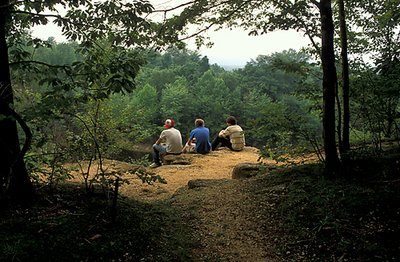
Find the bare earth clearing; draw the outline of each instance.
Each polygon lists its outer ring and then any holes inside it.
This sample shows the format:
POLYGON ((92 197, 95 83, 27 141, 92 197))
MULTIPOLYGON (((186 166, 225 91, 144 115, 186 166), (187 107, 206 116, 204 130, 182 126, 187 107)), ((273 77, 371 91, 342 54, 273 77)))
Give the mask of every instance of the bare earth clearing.
POLYGON ((179 189, 186 186, 190 180, 203 179, 231 179, 231 172, 234 166, 240 163, 257 163, 258 156, 258 150, 247 146, 246 149, 240 152, 235 152, 222 148, 206 155, 196 154, 184 154, 183 156, 191 160, 191 165, 166 165, 153 169, 149 169, 150 172, 153 172, 166 180, 168 184, 156 183, 152 185, 143 184, 139 179, 135 178, 130 180, 131 185, 124 187, 122 191, 124 195, 134 196, 147 201, 166 199, 169 198, 179 189))
MULTIPOLYGON (((133 165, 116 161, 106 163, 107 167, 120 172, 126 172, 123 178, 128 178, 130 184, 122 186, 120 193, 124 196, 147 202, 153 202, 164 201, 170 205, 182 214, 182 222, 194 229, 195 233, 192 237, 199 243, 192 251, 191 257, 195 261, 277 261, 268 255, 276 253, 267 251, 274 247, 272 234, 265 237, 265 222, 260 223, 261 216, 257 213, 260 208, 272 208, 274 203, 259 203, 252 198, 253 193, 249 193, 256 178, 237 180, 230 179, 233 167, 240 163, 257 163, 259 156, 259 150, 247 146, 242 152, 233 152, 224 148, 219 149, 206 155, 192 154, 185 154, 184 157, 191 159, 191 165, 165 165, 155 169, 147 170, 166 179, 167 184, 155 183, 151 185, 145 184, 134 174, 128 172, 133 169, 133 165), (191 189, 187 187, 189 180, 200 180, 200 186, 191 189)), ((272 232, 275 226, 271 228, 272 232)))

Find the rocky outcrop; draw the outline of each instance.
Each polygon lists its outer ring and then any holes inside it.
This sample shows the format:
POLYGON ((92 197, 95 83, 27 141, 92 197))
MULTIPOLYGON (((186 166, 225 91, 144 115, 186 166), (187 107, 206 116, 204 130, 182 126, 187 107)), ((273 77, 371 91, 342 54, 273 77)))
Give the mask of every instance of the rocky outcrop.
POLYGON ((216 187, 220 186, 230 180, 226 179, 220 179, 216 180, 212 179, 196 179, 194 180, 189 180, 188 183, 188 189, 194 189, 198 188, 211 187, 216 186, 216 187))
POLYGON ((235 166, 232 171, 232 179, 241 179, 253 177, 257 175, 260 171, 262 166, 260 164, 256 163, 240 163, 235 166))
POLYGON ((192 159, 187 155, 182 155, 184 154, 178 155, 174 155, 170 154, 172 155, 167 155, 164 157, 164 161, 163 161, 165 165, 189 165, 192 163, 192 159))

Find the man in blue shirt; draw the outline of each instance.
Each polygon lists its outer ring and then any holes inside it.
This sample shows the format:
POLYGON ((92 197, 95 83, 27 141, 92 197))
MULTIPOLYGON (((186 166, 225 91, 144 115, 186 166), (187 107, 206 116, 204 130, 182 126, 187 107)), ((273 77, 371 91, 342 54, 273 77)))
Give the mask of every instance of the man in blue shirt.
POLYGON ((209 130, 208 128, 204 127, 204 120, 202 119, 197 119, 196 118, 195 123, 196 128, 191 131, 189 137, 187 144, 190 148, 194 143, 195 145, 195 150, 197 153, 204 154, 209 153, 211 150, 211 146, 209 130))

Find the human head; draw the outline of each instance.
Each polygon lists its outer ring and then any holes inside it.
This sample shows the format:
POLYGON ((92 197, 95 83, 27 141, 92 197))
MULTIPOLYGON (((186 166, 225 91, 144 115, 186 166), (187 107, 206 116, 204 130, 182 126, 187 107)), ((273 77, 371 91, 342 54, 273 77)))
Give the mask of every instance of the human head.
POLYGON ((236 125, 237 122, 235 117, 231 116, 230 116, 226 119, 226 123, 232 125, 236 125))
POLYGON ((203 127, 204 125, 204 120, 202 119, 196 119, 195 122, 195 126, 198 127, 203 127))
POLYGON ((165 128, 169 128, 174 127, 174 120, 170 119, 166 119, 164 125, 165 128))

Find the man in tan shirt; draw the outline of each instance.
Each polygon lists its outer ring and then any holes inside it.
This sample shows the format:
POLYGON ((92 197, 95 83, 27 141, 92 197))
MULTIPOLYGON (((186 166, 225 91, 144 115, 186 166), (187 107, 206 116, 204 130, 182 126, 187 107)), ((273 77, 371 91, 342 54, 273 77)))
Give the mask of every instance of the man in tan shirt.
POLYGON ((228 126, 226 129, 220 131, 218 135, 212 144, 212 150, 215 150, 219 145, 227 147, 232 150, 235 151, 242 151, 245 145, 245 141, 244 132, 242 128, 238 125, 236 120, 234 116, 229 116, 226 120, 226 122, 228 126))

